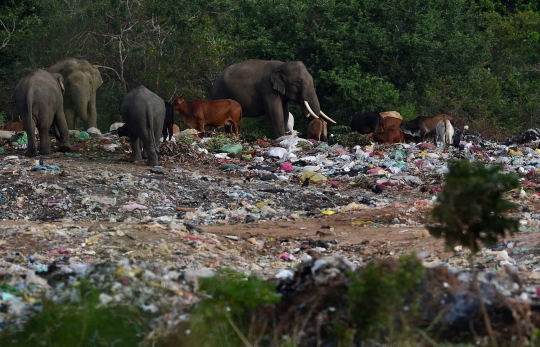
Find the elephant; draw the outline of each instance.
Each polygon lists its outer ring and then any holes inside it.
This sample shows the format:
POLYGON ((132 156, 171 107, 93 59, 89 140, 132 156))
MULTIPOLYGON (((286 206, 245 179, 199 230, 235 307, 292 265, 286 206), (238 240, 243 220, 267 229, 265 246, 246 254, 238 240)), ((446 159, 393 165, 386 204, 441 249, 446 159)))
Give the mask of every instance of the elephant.
POLYGON ((166 109, 164 100, 152 92, 142 85, 140 85, 127 94, 124 98, 121 105, 121 115, 124 120, 130 142, 132 153, 131 158, 131 162, 136 163, 142 160, 141 146, 144 150, 144 152, 148 157, 146 165, 151 166, 158 165, 158 158, 159 142, 165 121, 166 109))
POLYGON ((71 58, 64 58, 46 70, 52 73, 59 73, 64 77, 66 91, 64 97, 64 110, 69 130, 75 130, 76 120, 77 117, 83 121, 85 130, 97 126, 96 91, 103 83, 101 76, 97 67, 91 65, 87 60, 71 58))
POLYGON ((37 69, 19 81, 14 90, 14 94, 17 112, 21 117, 28 139, 28 144, 26 152, 26 156, 35 156, 39 153, 36 148, 35 137, 35 130, 37 126, 39 134, 40 142, 39 154, 43 155, 47 155, 51 154, 51 150, 50 137, 49 133, 52 125, 59 134, 60 140, 59 152, 68 152, 71 150, 69 142, 69 132, 63 108, 63 100, 64 80, 61 74, 55 73, 51 73, 42 69, 37 69))
POLYGON ((266 115, 270 117, 273 127, 273 131, 276 138, 285 135, 289 114, 289 102, 300 103, 302 114, 309 119, 316 119, 319 115, 331 122, 336 123, 321 111, 312 77, 307 70, 304 64, 300 61, 290 61, 286 62, 261 60, 249 60, 234 64, 226 67, 213 83, 211 91, 211 99, 231 99, 237 101, 242 107, 243 117, 254 117, 266 115))

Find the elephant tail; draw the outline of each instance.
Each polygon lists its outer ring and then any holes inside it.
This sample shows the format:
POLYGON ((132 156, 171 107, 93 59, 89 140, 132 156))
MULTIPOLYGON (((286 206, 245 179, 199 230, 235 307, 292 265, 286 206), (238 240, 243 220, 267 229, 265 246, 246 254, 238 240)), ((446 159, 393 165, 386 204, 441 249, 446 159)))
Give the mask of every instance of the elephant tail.
POLYGON ((155 151, 159 156, 159 138, 157 142, 155 137, 154 130, 154 124, 152 120, 152 118, 147 110, 146 114, 148 127, 149 127, 151 140, 154 146, 155 151))
POLYGON ((29 126, 28 133, 28 137, 35 134, 35 127, 38 125, 34 123, 33 118, 33 106, 32 108, 33 103, 33 99, 31 95, 33 94, 29 93, 28 97, 26 99, 26 110, 27 114, 25 116, 28 121, 28 128, 29 126))

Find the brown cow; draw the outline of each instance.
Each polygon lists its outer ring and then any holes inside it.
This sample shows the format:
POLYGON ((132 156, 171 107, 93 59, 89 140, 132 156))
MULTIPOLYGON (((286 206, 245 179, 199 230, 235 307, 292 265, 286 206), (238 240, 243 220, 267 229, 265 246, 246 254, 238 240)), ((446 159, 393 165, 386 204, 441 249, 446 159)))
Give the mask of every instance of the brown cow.
POLYGON ((373 133, 373 141, 377 143, 386 144, 402 143, 404 142, 404 138, 403 131, 399 128, 394 128, 392 129, 385 129, 382 133, 376 132, 373 133))
POLYGON ((22 121, 17 121, 13 122, 8 122, 2 125, 0 125, 0 130, 11 131, 19 132, 24 131, 24 127, 22 121))
POLYGON ((178 126, 179 125, 173 124, 172 128, 173 130, 173 136, 174 136, 180 133, 180 130, 178 126))
POLYGON ((307 140, 311 139, 319 141, 326 141, 327 139, 327 123, 323 120, 319 118, 318 119, 314 119, 309 123, 307 131, 307 140))
POLYGON ((383 118, 383 124, 384 130, 400 128, 403 121, 400 119, 392 117, 385 117, 387 118, 383 118))
POLYGON ((242 109, 239 103, 230 99, 215 100, 211 101, 197 99, 187 100, 180 96, 171 102, 176 113, 182 115, 183 122, 200 132, 204 132, 204 126, 220 127, 228 124, 232 124, 231 131, 238 135, 239 133, 239 123, 242 117, 242 109))
POLYGON ((403 132, 409 139, 411 136, 414 142, 424 142, 428 135, 433 135, 435 144, 436 144, 436 127, 440 120, 448 120, 453 121, 453 117, 444 113, 439 115, 431 116, 430 117, 420 116, 410 121, 403 121, 401 128, 403 132))
POLYGON ((387 144, 400 143, 404 143, 404 137, 403 132, 401 129, 402 120, 398 118, 391 116, 383 117, 384 132, 373 132, 373 141, 379 143, 387 144))

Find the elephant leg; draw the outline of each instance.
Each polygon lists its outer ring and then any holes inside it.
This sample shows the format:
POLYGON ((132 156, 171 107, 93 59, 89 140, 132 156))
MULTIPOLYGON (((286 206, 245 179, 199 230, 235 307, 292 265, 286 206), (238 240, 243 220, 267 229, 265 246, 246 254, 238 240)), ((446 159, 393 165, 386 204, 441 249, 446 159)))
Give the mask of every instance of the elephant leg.
POLYGON ((75 113, 74 109, 69 108, 65 108, 64 111, 66 121, 68 129, 71 130, 75 130, 75 113))
POLYGON ((132 152, 131 157, 131 162, 134 163, 142 162, 141 147, 139 138, 132 135, 130 135, 130 143, 132 152))
MULTIPOLYGON (((49 132, 50 131, 50 127, 49 122, 41 121, 41 119, 38 125, 38 130, 40 138, 40 142, 39 151, 41 155, 50 155, 52 151, 51 150, 51 144, 49 132)), ((44 121, 47 117, 48 118, 46 114, 43 118, 44 121)), ((51 119, 54 115, 50 115, 51 119)))
POLYGON ((142 155, 142 159, 146 159, 148 158, 148 154, 147 150, 144 149, 144 145, 145 141, 143 139, 139 138, 139 148, 141 149, 142 155))
POLYGON ((64 108, 59 108, 54 116, 54 122, 53 124, 58 131, 59 135, 60 135, 59 140, 60 142, 58 151, 62 152, 71 152, 71 149, 69 141, 69 132, 68 127, 63 109, 64 108))
MULTIPOLYGON (((154 132, 155 145, 155 149, 156 155, 158 155, 159 157, 160 151, 159 149, 160 145, 160 138, 161 132, 159 128, 157 127, 155 127, 154 132)), ((166 141, 165 138, 163 139, 164 143, 166 141)))
POLYGON ((94 91, 91 96, 88 106, 88 127, 87 129, 91 127, 97 127, 97 119, 96 98, 96 92, 94 91))
POLYGON ((274 98, 273 100, 267 101, 267 112, 266 112, 270 119, 273 127, 274 136, 277 138, 285 135, 285 130, 284 115, 283 113, 286 108, 288 112, 288 105, 286 106, 282 105, 280 98, 274 98))
POLYGON ((27 145, 27 149, 25 153, 25 155, 30 157, 39 155, 36 146, 35 129, 36 127, 31 114, 30 114, 23 118, 23 124, 27 134, 28 143, 27 145))
POLYGON ((149 166, 155 166, 159 164, 157 155, 155 147, 153 142, 150 138, 149 141, 143 141, 144 147, 144 152, 146 152, 148 156, 147 162, 146 165, 149 166))

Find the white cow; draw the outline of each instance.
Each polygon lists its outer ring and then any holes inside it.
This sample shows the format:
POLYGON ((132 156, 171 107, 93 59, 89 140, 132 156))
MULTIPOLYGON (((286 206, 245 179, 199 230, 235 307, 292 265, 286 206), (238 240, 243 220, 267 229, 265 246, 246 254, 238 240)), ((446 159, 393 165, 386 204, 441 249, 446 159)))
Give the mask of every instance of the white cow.
POLYGON ((453 143, 454 129, 450 122, 450 120, 446 119, 445 119, 437 123, 436 130, 437 138, 441 140, 443 144, 443 146, 445 149, 448 145, 453 143))
POLYGON ((289 135, 293 134, 294 123, 294 119, 293 115, 289 112, 289 114, 288 121, 286 125, 285 134, 289 135))
POLYGON ((123 126, 125 124, 122 122, 117 122, 113 123, 110 127, 109 132, 112 132, 118 129, 118 128, 123 126))

